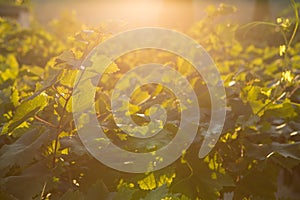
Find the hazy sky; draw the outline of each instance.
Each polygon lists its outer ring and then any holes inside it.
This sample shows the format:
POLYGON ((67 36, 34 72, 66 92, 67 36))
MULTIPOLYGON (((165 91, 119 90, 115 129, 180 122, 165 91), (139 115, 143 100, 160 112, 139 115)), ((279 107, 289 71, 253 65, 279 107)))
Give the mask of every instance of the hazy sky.
MULTIPOLYGON (((38 19, 43 22, 46 22, 58 17, 62 11, 75 11, 78 18, 80 20, 86 24, 91 25, 96 25, 104 21, 110 20, 117 21, 124 21, 133 26, 158 25, 163 21, 169 21, 172 23, 183 21, 192 20, 196 21, 203 17, 205 8, 211 4, 217 5, 222 2, 229 4, 237 5, 238 11, 235 16, 231 16, 231 18, 242 21, 247 21, 252 20, 255 0, 196 0, 184 1, 166 0, 170 3, 166 4, 164 0, 83 0, 53 0, 49 1, 43 0, 32 0, 34 7, 35 13, 38 19), (185 20, 181 19, 186 18, 185 20)), ((269 0, 271 9, 271 13, 276 14, 285 7, 289 7, 289 0, 269 0)))

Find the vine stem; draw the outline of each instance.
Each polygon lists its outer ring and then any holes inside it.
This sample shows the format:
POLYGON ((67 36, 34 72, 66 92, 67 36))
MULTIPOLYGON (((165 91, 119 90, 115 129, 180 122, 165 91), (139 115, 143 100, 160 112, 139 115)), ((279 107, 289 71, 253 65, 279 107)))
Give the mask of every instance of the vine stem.
MULTIPOLYGON (((79 78, 77 82, 75 82, 75 84, 68 97, 63 99, 65 99, 64 107, 63 105, 63 111, 57 127, 55 142, 54 147, 53 157, 52 164, 52 168, 55 168, 56 164, 57 150, 59 137, 62 127, 62 125, 65 113, 66 113, 66 107, 71 98, 73 94, 74 89, 77 88, 78 85, 84 74, 86 70, 86 68, 84 68, 81 73, 79 78)), ((90 49, 87 47, 84 52, 81 58, 81 60, 79 66, 77 66, 80 71, 80 66, 82 66, 84 59, 94 48, 90 49)))
POLYGON ((256 115, 258 115, 263 111, 269 106, 272 104, 273 104, 279 101, 279 100, 287 93, 283 91, 285 90, 284 88, 282 93, 280 93, 280 95, 278 97, 273 100, 272 100, 260 108, 255 114, 256 115))
MULTIPOLYGON (((296 19, 295 24, 292 35, 291 36, 288 42, 285 34, 283 34, 285 39, 286 45, 286 52, 289 52, 288 51, 289 47, 290 48, 293 41, 295 37, 299 27, 299 14, 298 10, 297 5, 294 0, 291 0, 291 3, 294 11, 295 19, 296 19)), ((269 106, 274 103, 278 102, 284 96, 287 85, 285 85, 281 93, 278 97, 273 100, 272 100, 259 109, 256 113, 256 115, 258 115, 263 111, 269 106)), ((286 53, 284 55, 284 61, 286 66, 287 66, 289 62, 287 53, 286 53)), ((291 94, 289 94, 290 96, 297 90, 299 86, 297 86, 296 89, 293 90, 291 94)), ((273 23, 269 23, 267 22, 263 24, 275 25, 273 23)))
POLYGON ((56 164, 55 165, 56 161, 57 152, 58 144, 59 137, 62 127, 62 125, 64 117, 66 111, 66 107, 68 103, 71 98, 72 95, 69 95, 65 102, 63 109, 63 111, 57 127, 55 142, 54 147, 53 157, 52 164, 52 168, 55 168, 56 164))
MULTIPOLYGON (((251 22, 244 25, 239 28, 243 28, 241 29, 249 27, 249 28, 244 34, 244 38, 246 34, 253 28, 259 25, 265 25, 273 27, 276 27, 274 28, 278 27, 278 24, 270 22, 258 21, 253 21, 255 22, 251 22)), ((288 45, 288 40, 285 34, 281 28, 280 31, 280 32, 283 38, 286 45, 288 45)))
POLYGON ((53 124, 47 121, 36 115, 35 114, 34 118, 39 121, 53 128, 57 128, 58 127, 53 124))
POLYGON ((188 168, 190 172, 190 174, 186 177, 183 178, 176 183, 171 187, 171 190, 173 190, 176 186, 189 179, 193 176, 194 172, 192 167, 190 163, 189 162, 185 160, 185 163, 188 168))
POLYGON ((291 0, 294 11, 296 21, 295 22, 295 26, 291 37, 290 38, 289 43, 288 41, 288 46, 286 47, 290 47, 290 46, 296 35, 299 25, 299 15, 297 5, 294 0, 291 0))
POLYGON ((295 19, 295 25, 291 36, 288 42, 286 42, 286 52, 284 54, 284 61, 285 69, 290 69, 292 72, 292 68, 290 67, 289 66, 289 60, 288 53, 292 43, 295 38, 296 34, 298 30, 299 24, 299 15, 297 5, 294 0, 290 0, 290 2, 291 2, 294 13, 295 19))
POLYGON ((43 186, 40 197, 40 200, 43 200, 44 198, 45 191, 47 183, 47 181, 46 181, 43 186))
MULTIPOLYGON (((284 95, 288 95, 287 96, 289 99, 300 87, 299 85, 293 89, 289 94, 286 94, 285 89, 286 91, 287 86, 285 86, 282 90, 282 91, 279 96, 275 99, 269 102, 260 108, 255 114, 258 115, 263 111, 269 106, 272 104, 273 104, 280 101, 280 100, 284 95)), ((290 103, 298 106, 300 106, 297 103, 292 102, 290 103)))

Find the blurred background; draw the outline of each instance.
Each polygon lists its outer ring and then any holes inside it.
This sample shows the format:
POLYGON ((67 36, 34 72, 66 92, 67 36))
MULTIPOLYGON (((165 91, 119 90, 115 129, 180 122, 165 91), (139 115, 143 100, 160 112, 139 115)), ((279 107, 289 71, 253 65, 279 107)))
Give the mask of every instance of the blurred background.
MULTIPOLYGON (((108 0, 49 0, 32 0, 30 1, 31 13, 40 23, 45 24, 60 17, 62 13, 71 12, 77 16, 78 20, 84 24, 91 26, 98 26, 101 22, 108 21, 112 21, 124 23, 129 27, 146 26, 162 26, 170 28, 179 28, 184 29, 204 17, 206 9, 208 9, 213 5, 218 5, 221 3, 228 4, 236 6, 236 11, 234 15, 225 16, 240 23, 248 22, 254 20, 272 20, 282 12, 283 8, 288 8, 290 4, 290 0, 204 0, 108 0)), ((10 0, 0 0, 0 3, 6 3, 10 0)), ((25 1, 19 0, 20 4, 25 1)))

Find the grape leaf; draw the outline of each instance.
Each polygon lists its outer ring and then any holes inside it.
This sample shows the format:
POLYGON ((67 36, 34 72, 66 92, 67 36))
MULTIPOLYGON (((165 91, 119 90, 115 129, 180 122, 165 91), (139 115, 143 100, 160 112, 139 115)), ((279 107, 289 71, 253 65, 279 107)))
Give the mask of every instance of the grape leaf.
POLYGON ((3 127, 2 134, 5 134, 11 132, 14 128, 18 127, 18 126, 29 118, 35 115, 38 111, 42 110, 45 106, 47 106, 48 99, 46 95, 42 94, 38 96, 37 96, 33 99, 27 101, 23 101, 17 108, 14 114, 13 113, 13 118, 3 127))
POLYGON ((0 183, 1 187, 6 193, 10 194, 16 198, 17 199, 21 200, 25 200, 32 199, 41 193, 43 186, 45 182, 50 176, 49 169, 48 171, 47 164, 47 160, 40 160, 40 161, 32 165, 26 169, 19 175, 6 177, 1 179, 0 183))
POLYGON ((154 190, 152 189, 156 188, 156 181, 153 173, 151 173, 143 179, 139 181, 138 182, 139 187, 143 190, 154 190))
POLYGON ((155 200, 162 199, 167 196, 168 192, 168 189, 166 185, 163 185, 159 187, 154 190, 150 191, 145 197, 143 200, 155 200))
POLYGON ((0 176, 4 176, 9 170, 12 166, 16 165, 22 168, 30 164, 33 160, 39 158, 40 153, 40 148, 53 138, 54 134, 51 134, 50 130, 45 130, 39 127, 40 128, 33 128, 20 137, 17 141, 12 144, 8 145, 4 145, 0 150, 0 176))

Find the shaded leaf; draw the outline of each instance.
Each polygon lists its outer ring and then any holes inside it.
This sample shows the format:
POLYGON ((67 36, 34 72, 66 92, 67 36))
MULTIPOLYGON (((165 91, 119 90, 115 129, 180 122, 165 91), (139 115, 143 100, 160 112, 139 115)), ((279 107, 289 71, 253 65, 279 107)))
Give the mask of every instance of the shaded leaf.
POLYGON ((22 168, 26 166, 32 162, 34 158, 39 159, 41 154, 40 148, 48 143, 53 137, 50 132, 50 130, 46 130, 35 128, 33 128, 21 136, 17 141, 12 144, 8 145, 4 145, 0 150, 0 175, 3 176, 9 171, 10 167, 16 165, 22 168))
POLYGON ((27 200, 40 195, 43 188, 44 183, 49 179, 50 175, 46 160, 42 160, 37 163, 32 165, 26 169, 19 175, 15 176, 11 176, 4 178, 2 178, 0 182, 1 186, 7 193, 12 195, 18 199, 21 200, 27 200))
POLYGON ((159 187, 154 190, 150 191, 145 197, 145 198, 142 199, 144 200, 157 200, 162 199, 167 196, 168 192, 168 189, 166 185, 163 185, 159 187))
POLYGON ((106 199, 109 193, 108 189, 107 188, 102 180, 97 180, 97 182, 90 187, 88 191, 85 199, 92 199, 90 200, 97 199, 106 199))
POLYGON ((79 67, 80 63, 80 61, 76 59, 74 53, 71 51, 64 51, 63 53, 58 56, 56 61, 59 62, 65 62, 69 65, 73 67, 74 69, 78 67, 79 67))
POLYGON ((72 190, 70 190, 66 192, 60 199, 61 200, 85 200, 84 195, 83 193, 78 190, 74 191, 72 190))
POLYGON ((132 200, 133 195, 137 190, 138 189, 134 189, 134 185, 130 183, 124 183, 122 179, 121 182, 118 186, 118 192, 113 196, 113 200, 132 200))

